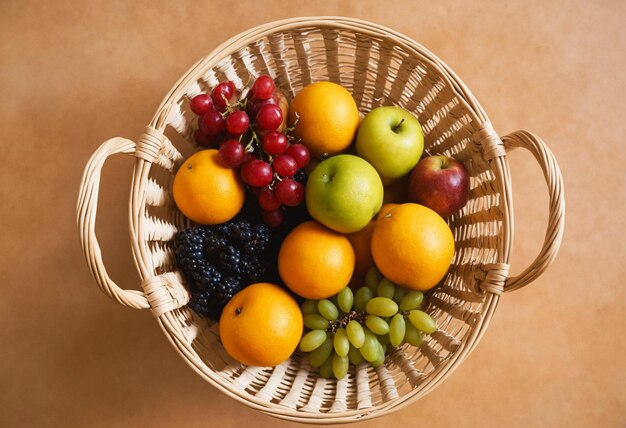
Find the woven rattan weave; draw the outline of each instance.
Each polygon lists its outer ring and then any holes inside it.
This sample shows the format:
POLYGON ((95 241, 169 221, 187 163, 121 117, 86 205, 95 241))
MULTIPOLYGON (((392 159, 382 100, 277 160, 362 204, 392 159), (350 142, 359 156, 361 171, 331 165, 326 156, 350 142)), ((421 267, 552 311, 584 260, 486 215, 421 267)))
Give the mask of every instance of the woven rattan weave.
POLYGON ((255 409, 280 418, 307 423, 340 423, 380 416, 414 402, 445 380, 475 347, 486 330, 503 292, 517 289, 535 280, 553 260, 560 244, 564 223, 564 201, 562 179, 555 159, 541 139, 526 130, 499 137, 484 111, 457 75, 430 52, 407 37, 373 23, 339 17, 306 17, 268 23, 231 38, 188 70, 172 88, 136 142, 121 137, 108 140, 94 153, 85 170, 76 213, 86 260, 99 286, 118 303, 135 308, 150 309, 168 339, 191 367, 209 383, 231 397, 255 409), (196 121, 188 106, 190 98, 228 79, 241 89, 262 73, 269 73, 290 97, 311 82, 328 80, 340 83, 352 93, 362 113, 380 105, 398 105, 415 113, 424 129, 426 150, 431 154, 446 154, 463 161, 471 175, 471 195, 466 207, 448 220, 456 241, 454 261, 441 285, 428 294, 426 310, 435 318, 440 329, 417 348, 406 345, 395 350, 377 370, 364 364, 354 369, 341 381, 321 379, 298 352, 275 368, 245 367, 230 359, 219 343, 216 326, 186 308, 189 297, 173 261, 172 238, 177 230, 190 224, 175 207, 170 193, 173 175, 185 155, 194 149, 191 140, 196 121), (120 289, 107 275, 94 230, 101 168, 108 157, 120 152, 134 157, 129 224, 133 255, 142 281, 141 291, 120 289), (517 146, 532 152, 542 170, 549 190, 549 222, 540 255, 520 275, 510 277, 508 266, 513 236, 513 197, 506 154, 517 146))

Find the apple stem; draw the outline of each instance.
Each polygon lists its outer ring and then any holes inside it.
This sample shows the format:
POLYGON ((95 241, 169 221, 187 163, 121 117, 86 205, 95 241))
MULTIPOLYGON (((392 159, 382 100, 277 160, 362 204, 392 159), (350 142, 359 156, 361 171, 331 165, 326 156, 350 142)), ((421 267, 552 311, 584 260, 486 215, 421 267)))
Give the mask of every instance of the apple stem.
POLYGON ((403 117, 400 122, 395 126, 394 125, 393 132, 396 133, 397 133, 399 128, 400 128, 403 123, 405 120, 403 117))

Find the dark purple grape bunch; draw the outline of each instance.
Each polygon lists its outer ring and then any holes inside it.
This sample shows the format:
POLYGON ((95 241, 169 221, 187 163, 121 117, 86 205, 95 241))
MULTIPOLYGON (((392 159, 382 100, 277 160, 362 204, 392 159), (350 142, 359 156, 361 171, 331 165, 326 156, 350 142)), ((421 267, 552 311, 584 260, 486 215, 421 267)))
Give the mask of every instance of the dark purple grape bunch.
POLYGON ((277 227, 284 223, 286 207, 296 207, 304 202, 304 181, 306 177, 303 170, 309 164, 310 154, 306 146, 297 142, 291 134, 295 125, 290 128, 286 128, 288 101, 270 76, 262 75, 256 79, 244 100, 239 100, 240 95, 232 82, 222 82, 213 89, 210 96, 205 94, 198 95, 191 100, 191 110, 199 116, 199 128, 193 137, 200 146, 209 146, 219 144, 219 154, 223 163, 230 168, 239 169, 242 179, 257 198, 264 221, 268 226, 277 227))

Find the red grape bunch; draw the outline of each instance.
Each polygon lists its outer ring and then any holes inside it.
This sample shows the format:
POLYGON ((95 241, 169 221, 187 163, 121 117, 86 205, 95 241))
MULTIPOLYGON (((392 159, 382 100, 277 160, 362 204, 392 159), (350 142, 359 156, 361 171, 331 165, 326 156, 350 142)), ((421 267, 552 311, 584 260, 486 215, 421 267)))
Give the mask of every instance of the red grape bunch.
POLYGON ((210 147, 215 145, 223 141, 225 137, 232 137, 237 138, 242 135, 248 130, 249 124, 249 119, 246 113, 240 110, 238 100, 239 94, 233 82, 229 81, 220 83, 212 90, 210 95, 206 94, 201 94, 196 96, 191 100, 190 105, 191 110, 198 116, 198 128, 194 134, 194 139, 199 146, 210 147))
POLYGON ((309 164, 310 154, 305 145, 295 142, 295 137, 289 135, 293 128, 286 128, 287 99, 270 76, 262 75, 256 79, 244 100, 239 100, 240 94, 232 82, 222 82, 213 89, 210 95, 202 94, 195 96, 191 101, 190 108, 199 118, 199 127, 193 137, 200 146, 212 146, 219 143, 219 152, 222 163, 231 168, 239 168, 241 177, 255 195, 262 210, 265 223, 276 228, 284 222, 286 207, 296 207, 304 201, 304 186, 301 179, 297 180, 295 175, 309 164))

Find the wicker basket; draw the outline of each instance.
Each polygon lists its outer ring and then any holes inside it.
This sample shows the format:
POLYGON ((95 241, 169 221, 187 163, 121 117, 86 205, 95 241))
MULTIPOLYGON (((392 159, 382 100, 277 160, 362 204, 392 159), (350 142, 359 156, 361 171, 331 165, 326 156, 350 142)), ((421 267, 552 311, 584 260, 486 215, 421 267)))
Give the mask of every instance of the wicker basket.
POLYGON ((562 177, 553 155, 538 137, 522 130, 500 138, 493 129, 484 111, 459 78, 429 51, 403 35, 372 23, 340 17, 294 18, 259 26, 230 39, 192 67, 172 88, 137 142, 117 137, 104 142, 87 163, 76 213, 86 260, 99 286, 113 299, 126 306, 151 310, 162 330, 187 363, 210 384, 247 406, 283 419, 307 423, 341 423, 377 417, 399 409, 417 400, 443 381, 465 359, 483 336, 503 292, 520 288, 537 278, 552 262, 560 244, 564 223, 564 203, 562 177), (336 81, 351 91, 362 113, 380 105, 398 105, 413 112, 423 125, 427 152, 451 155, 463 162, 471 174, 471 197, 463 211, 448 220, 457 244, 454 260, 442 284, 427 295, 427 310, 436 320, 441 330, 426 338, 421 347, 402 346, 390 354, 383 365, 376 369, 364 364, 354 369, 341 381, 321 379, 299 352, 275 368, 247 367, 232 361, 220 344, 215 325, 186 308, 189 297, 173 261, 172 238, 178 228, 190 226, 170 197, 173 176, 185 153, 193 152, 191 135, 197 122, 188 107, 190 98, 229 78, 240 89, 261 73, 269 73, 290 97, 311 82, 325 80, 336 81), (132 249, 143 291, 121 289, 108 277, 94 231, 101 168, 107 158, 121 152, 135 157, 130 204, 130 230, 132 249), (511 278, 508 268, 513 232, 512 191, 506 152, 518 146, 529 150, 541 166, 549 191, 549 224, 539 256, 520 275, 511 278))

